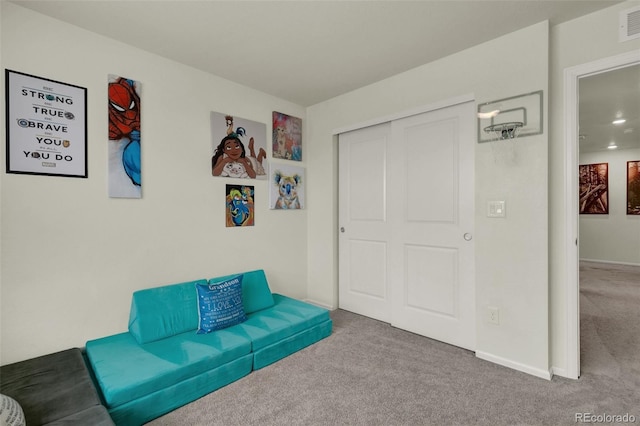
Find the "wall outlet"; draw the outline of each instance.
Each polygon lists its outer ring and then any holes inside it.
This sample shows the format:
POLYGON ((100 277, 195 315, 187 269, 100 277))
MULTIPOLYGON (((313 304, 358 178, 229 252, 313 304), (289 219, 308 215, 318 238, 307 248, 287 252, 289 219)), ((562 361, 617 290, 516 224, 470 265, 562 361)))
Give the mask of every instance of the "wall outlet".
POLYGON ((489 323, 495 324, 498 325, 500 324, 499 309, 496 307, 489 306, 488 309, 488 319, 489 323))

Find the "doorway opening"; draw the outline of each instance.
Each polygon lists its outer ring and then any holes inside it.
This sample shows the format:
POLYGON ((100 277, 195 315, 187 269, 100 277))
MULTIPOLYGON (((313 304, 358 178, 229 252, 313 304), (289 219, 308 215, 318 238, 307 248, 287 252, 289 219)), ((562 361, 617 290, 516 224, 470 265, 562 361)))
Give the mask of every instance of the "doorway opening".
POLYGON ((567 294, 566 300, 567 326, 566 364, 567 368, 566 373, 567 377, 577 379, 580 375, 580 308, 579 263, 580 259, 579 248, 579 215, 580 207, 578 198, 579 190, 579 139, 580 135, 579 126, 579 79, 639 64, 637 52, 630 52, 625 54, 612 57, 566 69, 564 77, 565 89, 564 101, 565 119, 565 156, 566 162, 565 169, 566 173, 565 178, 565 250, 567 294))

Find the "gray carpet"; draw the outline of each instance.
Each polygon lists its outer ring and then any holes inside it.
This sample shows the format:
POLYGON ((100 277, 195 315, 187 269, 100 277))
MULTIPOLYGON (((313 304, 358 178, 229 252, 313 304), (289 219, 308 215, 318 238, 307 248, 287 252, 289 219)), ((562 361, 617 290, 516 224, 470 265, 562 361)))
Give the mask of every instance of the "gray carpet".
POLYGON ((471 352, 393 328, 387 324, 341 310, 333 311, 334 331, 330 337, 274 364, 153 421, 150 425, 536 425, 575 425, 575 414, 614 415, 629 413, 636 416, 636 423, 640 423, 640 268, 593 264, 583 264, 581 268, 582 358, 582 376, 578 381, 556 377, 550 382, 478 359, 471 352))

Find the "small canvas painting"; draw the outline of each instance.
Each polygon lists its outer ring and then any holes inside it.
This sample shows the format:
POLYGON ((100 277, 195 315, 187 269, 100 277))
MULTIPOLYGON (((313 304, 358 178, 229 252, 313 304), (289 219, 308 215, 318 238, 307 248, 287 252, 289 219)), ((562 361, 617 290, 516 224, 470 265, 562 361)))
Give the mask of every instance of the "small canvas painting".
POLYGON ((640 161, 627 161, 627 215, 640 215, 640 161))
POLYGON ((226 212, 226 227, 231 227, 254 226, 254 186, 240 185, 226 185, 226 198, 225 202, 226 212))
POLYGON ((601 163, 597 164, 579 165, 579 192, 580 214, 608 214, 608 163, 601 163))
POLYGON ((213 153, 212 158, 212 176, 223 177, 266 180, 267 161, 266 156, 266 124, 212 111, 210 118, 211 125, 213 153))
POLYGON ((277 158, 298 161, 302 161, 302 120, 298 118, 274 111, 272 115, 273 121, 273 125, 272 154, 273 158, 277 158))
POLYGON ((117 198, 141 198, 141 127, 140 123, 141 111, 141 84, 133 80, 114 75, 108 75, 108 149, 109 153, 108 176, 108 192, 110 197, 117 198))
POLYGON ((303 167, 280 164, 272 164, 270 170, 270 209, 278 209, 282 210, 297 209, 303 209, 305 200, 304 183, 304 179, 305 170, 303 167))

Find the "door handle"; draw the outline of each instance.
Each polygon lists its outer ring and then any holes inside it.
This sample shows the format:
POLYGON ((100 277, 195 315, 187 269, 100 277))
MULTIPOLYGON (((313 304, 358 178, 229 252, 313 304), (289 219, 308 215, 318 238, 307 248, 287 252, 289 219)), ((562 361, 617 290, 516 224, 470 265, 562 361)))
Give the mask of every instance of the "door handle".
POLYGON ((464 240, 467 241, 471 241, 473 237, 471 233, 465 233, 463 236, 464 240))
POLYGON ((343 233, 345 232, 345 228, 344 227, 340 227, 340 232, 343 233))

